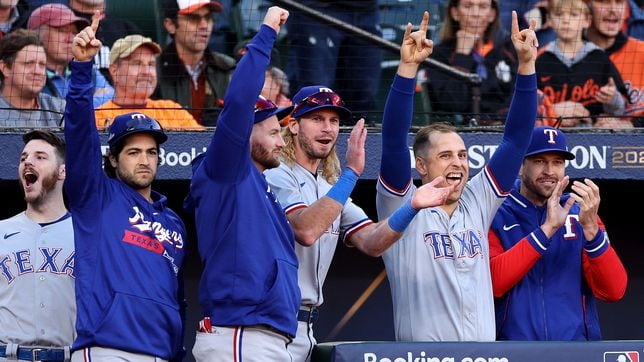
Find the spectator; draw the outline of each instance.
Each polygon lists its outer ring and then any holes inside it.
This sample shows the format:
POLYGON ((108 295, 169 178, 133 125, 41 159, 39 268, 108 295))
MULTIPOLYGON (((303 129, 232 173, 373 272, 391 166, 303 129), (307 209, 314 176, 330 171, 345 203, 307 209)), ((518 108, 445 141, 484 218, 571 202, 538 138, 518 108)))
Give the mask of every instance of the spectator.
POLYGON ((266 13, 264 22, 235 71, 228 90, 217 128, 206 151, 193 161, 193 175, 186 207, 194 212, 200 255, 204 265, 199 291, 204 318, 200 323, 193 350, 196 361, 290 361, 287 345, 296 334, 300 293, 297 283, 297 260, 294 250, 293 232, 262 171, 279 166, 279 151, 284 144, 280 132, 279 118, 290 112, 290 108, 279 108, 259 96, 271 49, 282 25, 288 17, 288 12, 278 7, 271 7, 266 13))
POLYGON ((628 0, 627 9, 628 14, 625 17, 626 21, 625 22, 627 34, 630 36, 640 40, 644 40, 644 2, 640 0, 628 0))
POLYGON ((598 186, 589 179, 572 182, 572 193, 561 195, 570 180, 565 174, 565 162, 576 158, 567 148, 565 136, 560 130, 549 127, 536 127, 532 133, 532 139, 524 158, 519 175, 510 195, 501 206, 494 219, 489 233, 491 274, 495 297, 497 338, 501 340, 547 340, 560 341, 583 340, 600 340, 601 336, 596 299, 613 302, 622 298, 626 290, 627 276, 623 265, 611 245, 603 223, 598 214, 600 199, 598 186))
POLYGON ((26 4, 22 3, 18 4, 18 0, 0 0, 0 38, 12 31, 17 29, 23 27, 27 20, 28 11, 26 4))
POLYGON ((590 24, 590 12, 583 0, 550 0, 548 12, 551 25, 557 34, 557 39, 541 49, 536 64, 539 76, 538 87, 550 100, 557 115, 562 117, 561 127, 592 126, 593 121, 590 117, 602 115, 621 116, 624 111, 624 99, 620 92, 625 92, 624 84, 617 70, 606 54, 594 44, 583 40, 582 33, 590 24))
POLYGON ((64 100, 56 98, 42 92, 46 79, 46 57, 45 50, 38 36, 35 32, 23 29, 18 29, 0 39, 0 73, 2 92, 0 99, 0 127, 23 127, 27 128, 46 127, 55 127, 62 126, 62 114, 64 107, 64 100))
MULTIPOLYGON (((313 349, 317 342, 312 329, 323 301, 322 290, 340 235, 344 242, 371 256, 379 256, 402 235, 404 228, 396 223, 396 212, 391 218, 375 223, 349 197, 365 165, 365 143, 367 132, 364 126, 364 118, 358 121, 350 134, 346 159, 346 167, 342 172, 335 148, 341 120, 351 117, 351 112, 343 106, 343 100, 329 88, 322 86, 309 86, 301 89, 294 97, 295 108, 286 128, 282 132, 286 144, 282 150, 282 159, 279 167, 267 170, 264 173, 271 188, 284 209, 298 243, 295 248, 299 263, 298 282, 302 295, 298 317, 297 337, 287 346, 294 362, 310 361, 313 349)), ((451 191, 450 187, 435 188, 433 183, 420 188, 412 201, 417 209, 440 205, 451 191)), ((397 214, 408 212, 403 207, 397 214)))
POLYGON ((108 150, 104 163, 105 173, 101 164, 101 143, 95 127, 94 112, 91 104, 93 59, 100 49, 101 43, 94 37, 99 24, 99 16, 95 16, 91 25, 82 30, 73 40, 74 59, 71 64, 70 90, 67 97, 65 137, 68 142, 66 194, 73 220, 77 260, 77 337, 72 347, 72 361, 155 361, 181 358, 183 350, 182 282, 181 273, 187 239, 185 226, 177 214, 167 207, 166 197, 154 191, 151 186, 157 174, 160 146, 168 138, 156 120, 139 113, 126 113, 115 118, 109 129, 108 150))
MULTIPOLYGON (((467 149, 461 137, 453 126, 442 123, 434 123, 419 130, 414 141, 415 169, 420 175, 422 184, 428 183, 453 188, 446 202, 440 206, 419 210, 410 202, 419 190, 413 183, 409 157, 408 134, 412 119, 415 78, 419 65, 431 53, 432 44, 425 39, 426 26, 422 27, 419 36, 412 37, 408 26, 401 50, 401 60, 385 106, 382 128, 382 152, 379 181, 377 187, 377 206, 379 219, 390 216, 401 206, 409 210, 406 215, 397 218, 399 223, 407 227, 400 239, 382 254, 393 296, 395 335, 397 341, 491 341, 495 339, 493 294, 490 277, 487 232, 496 211, 511 188, 530 140, 530 133, 534 126, 537 108, 537 88, 534 62, 537 54, 535 23, 531 23, 530 28, 519 31, 517 15, 513 12, 512 40, 518 56, 517 80, 502 139, 484 170, 470 179, 467 149)), ((423 23, 427 24, 429 14, 425 11, 423 23)))
POLYGON ((159 61, 159 83, 154 98, 159 99, 172 99, 188 110, 199 123, 205 126, 215 126, 219 112, 223 104, 223 99, 230 80, 231 73, 235 66, 235 60, 223 54, 210 51, 208 45, 213 26, 212 12, 220 12, 224 9, 218 1, 202 0, 187 1, 179 0, 167 0, 165 14, 164 25, 173 40, 163 49, 159 61))
POLYGON ((440 42, 436 47, 433 58, 467 73, 477 73, 481 79, 480 90, 479 115, 473 105, 473 94, 470 83, 443 70, 433 71, 430 76, 430 97, 432 101, 432 109, 437 112, 446 112, 459 114, 469 118, 478 119, 480 123, 499 123, 504 119, 511 99, 516 70, 516 56, 507 32, 500 27, 498 0, 450 0, 446 8, 445 20, 440 32, 440 42))
POLYGON ((111 76, 114 82, 115 92, 114 98, 95 110, 96 123, 98 128, 106 127, 117 116, 124 113, 139 112, 147 115, 158 121, 165 128, 175 128, 199 130, 204 128, 194 120, 191 114, 174 101, 168 100, 151 100, 150 98, 157 84, 156 55, 161 52, 160 46, 149 38, 138 35, 130 35, 115 41, 110 54, 110 68, 111 76))
POLYGON ((269 66, 267 70, 266 69, 265 82, 261 94, 265 98, 273 101, 278 106, 291 106, 291 101, 289 97, 290 89, 290 85, 287 76, 280 68, 273 66, 269 66))
MULTIPOLYGON (((35 10, 30 16, 27 26, 31 30, 37 31, 47 54, 47 82, 43 92, 50 95, 64 99, 67 93, 70 72, 69 65, 73 57, 72 52, 72 40, 80 29, 89 24, 87 20, 77 16, 65 5, 52 3, 43 5, 35 10)), ((96 108, 113 97, 114 90, 101 73, 94 70, 93 74, 94 94, 93 104, 96 108)))
MULTIPOLYGON (((96 67, 107 80, 111 83, 110 75, 108 70, 109 62, 110 50, 116 40, 120 39, 128 35, 142 33, 141 28, 131 21, 117 17, 111 16, 105 10, 106 4, 106 0, 69 0, 68 3, 75 15, 83 18, 90 22, 93 15, 98 11, 102 14, 101 23, 101 27, 96 35, 103 45, 95 59, 96 67)), ((126 5, 127 3, 121 3, 126 5)))
POLYGON ((627 101, 625 107, 624 119, 616 118, 599 118, 594 126, 609 128, 617 128, 630 127, 634 124, 640 126, 644 126, 644 67, 644 41, 626 35, 620 29, 623 22, 623 15, 627 5, 626 0, 592 1, 588 1, 592 17, 591 25, 586 32, 587 39, 605 51, 617 68, 625 84, 627 95, 627 101))
MULTIPOLYGON (((296 89, 315 84, 322 84, 330 86, 341 94, 353 113, 365 115, 376 110, 376 97, 379 87, 381 69, 382 49, 353 35, 313 18, 299 11, 293 11, 287 24, 289 49, 288 62, 286 69, 291 86, 296 89)), ((341 1, 315 0, 301 0, 300 4, 370 33, 377 37, 383 37, 379 26, 380 18, 377 0, 341 1)), ((348 125, 355 124, 354 119, 343 120, 348 125)))
POLYGON ((75 337, 75 319, 76 315, 74 269, 74 241, 71 215, 66 209, 63 198, 63 183, 65 179, 65 143, 61 137, 47 130, 35 130, 23 135, 24 147, 20 155, 18 169, 18 179, 27 204, 26 210, 8 219, 0 221, 0 233, 5 236, 0 245, 0 253, 3 257, 0 266, 0 322, 0 360, 16 361, 20 360, 49 361, 69 361, 70 347, 75 337))

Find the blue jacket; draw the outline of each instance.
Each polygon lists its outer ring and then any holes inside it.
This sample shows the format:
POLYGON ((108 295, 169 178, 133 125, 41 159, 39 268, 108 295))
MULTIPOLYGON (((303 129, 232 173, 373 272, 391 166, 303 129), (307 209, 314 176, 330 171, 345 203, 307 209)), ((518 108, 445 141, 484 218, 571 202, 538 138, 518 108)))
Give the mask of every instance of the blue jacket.
POLYGON ((200 285, 200 303, 206 316, 210 316, 212 325, 233 326, 267 325, 294 337, 297 327, 296 316, 299 308, 300 294, 297 282, 298 263, 294 249, 294 236, 282 208, 264 178, 251 160, 250 136, 254 120, 254 104, 261 90, 272 47, 277 35, 273 28, 263 25, 248 46, 248 51, 241 59, 233 76, 226 95, 223 109, 218 120, 217 129, 205 154, 196 161, 190 188, 189 202, 194 209, 199 251, 204 267, 200 285))
POLYGON ((183 329, 178 298, 180 291, 177 274, 183 263, 186 237, 185 226, 178 216, 166 206, 166 197, 153 191, 151 203, 133 189, 119 180, 108 178, 102 170, 100 138, 95 126, 92 98, 92 62, 75 62, 71 64, 72 73, 66 102, 64 132, 68 147, 66 163, 67 171, 65 189, 73 219, 76 254, 75 264, 76 280, 77 318, 76 327, 78 335, 71 350, 94 346, 111 348, 169 359, 182 348, 183 329))
MULTIPOLYGON (((518 192, 520 185, 517 180, 515 188, 497 212, 491 228, 501 242, 503 249, 508 250, 529 234, 528 240, 542 256, 519 282, 500 298, 495 301, 497 336, 498 340, 600 340, 601 336, 596 301, 592 291, 584 279, 582 264, 582 252, 585 248, 589 257, 599 257, 609 248, 608 236, 601 228, 594 240, 586 241, 580 224, 574 218, 579 215, 579 206, 576 202, 571 209, 566 223, 549 240, 539 227, 544 223, 547 213, 547 205, 535 206, 518 192)), ((562 205, 570 196, 565 193, 561 199, 562 205)))

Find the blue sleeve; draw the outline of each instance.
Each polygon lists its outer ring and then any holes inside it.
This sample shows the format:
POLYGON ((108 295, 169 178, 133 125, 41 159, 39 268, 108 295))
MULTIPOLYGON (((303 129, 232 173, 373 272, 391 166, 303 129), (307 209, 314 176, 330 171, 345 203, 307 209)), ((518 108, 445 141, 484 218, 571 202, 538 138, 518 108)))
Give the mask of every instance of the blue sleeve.
POLYGON ((262 25, 259 31, 248 45, 248 52, 241 58, 233 75, 224 99, 224 106, 218 119, 216 131, 206 152, 204 163, 205 171, 209 178, 222 182, 234 182, 246 176, 251 166, 250 149, 250 136, 254 122, 254 105, 262 89, 265 77, 265 71, 269 63, 271 50, 278 34, 268 26, 262 25))
POLYGON ((499 188, 505 192, 509 192, 516 178, 525 153, 529 144, 537 113, 537 97, 536 74, 530 75, 517 75, 514 93, 506 120, 504 133, 501 142, 491 158, 487 166, 489 171, 499 188))
POLYGON ((65 189, 71 206, 89 205, 91 198, 96 197, 97 184, 102 178, 106 178, 102 168, 102 159, 100 138, 96 129, 93 104, 92 61, 84 62, 71 61, 71 75, 64 113, 65 124, 64 133, 67 146, 66 159, 66 170, 65 189))
POLYGON ((409 150, 407 139, 412 120, 415 79, 411 78, 406 78, 396 75, 392 84, 385 106, 382 125, 382 150, 380 172, 380 178, 386 183, 395 189, 402 190, 408 185, 411 178, 411 174, 409 150))

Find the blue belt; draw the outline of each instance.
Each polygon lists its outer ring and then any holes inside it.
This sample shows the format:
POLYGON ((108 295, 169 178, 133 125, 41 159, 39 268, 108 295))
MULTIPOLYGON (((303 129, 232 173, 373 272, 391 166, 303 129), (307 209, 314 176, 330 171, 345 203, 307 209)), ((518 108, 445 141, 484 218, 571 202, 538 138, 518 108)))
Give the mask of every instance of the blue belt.
MULTIPOLYGON (((65 361, 65 350, 63 349, 46 348, 30 347, 19 347, 17 351, 17 357, 19 360, 30 361, 48 361, 61 362, 65 361)), ((6 345, 0 345, 0 357, 6 357, 6 345)))
POLYGON ((298 311, 297 320, 303 322, 307 322, 308 324, 312 324, 316 322, 318 318, 319 314, 318 309, 315 307, 309 307, 311 308, 301 309, 298 311))

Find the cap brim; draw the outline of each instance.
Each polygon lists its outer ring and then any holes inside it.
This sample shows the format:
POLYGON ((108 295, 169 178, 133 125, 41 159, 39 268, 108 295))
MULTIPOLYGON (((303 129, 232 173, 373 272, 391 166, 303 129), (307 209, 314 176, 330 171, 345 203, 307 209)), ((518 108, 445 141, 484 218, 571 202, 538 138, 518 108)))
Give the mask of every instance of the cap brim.
POLYGON ((547 149, 539 149, 539 150, 528 153, 526 153, 524 157, 532 156, 535 155, 548 152, 555 152, 560 154, 567 160, 571 160, 575 159, 575 155, 568 151, 564 151, 560 149, 556 148, 549 148, 547 149))
POLYGON ((265 120, 275 115, 279 121, 289 115, 293 111, 294 106, 288 106, 286 107, 278 107, 256 112, 255 115, 254 124, 265 120))
POLYGON ((352 116, 352 112, 348 109, 344 107, 331 105, 332 104, 326 104, 322 105, 314 106, 311 107, 307 105, 300 107, 297 112, 293 113, 292 117, 298 118, 308 113, 321 109, 330 109, 334 110, 338 112, 341 120, 349 120, 352 116))
POLYGON ((153 130, 149 129, 145 130, 139 129, 135 129, 130 131, 122 133, 119 137, 111 140, 108 140, 108 144, 111 149, 113 147, 127 137, 136 134, 143 133, 147 133, 154 137, 159 145, 167 141, 168 137, 163 131, 159 130, 153 130))
POLYGON ((208 3, 206 3, 196 4, 180 10, 179 9, 178 14, 189 14, 201 8, 201 7, 208 6, 211 8, 211 11, 219 13, 224 11, 223 5, 220 2, 216 1, 212 1, 208 3))

